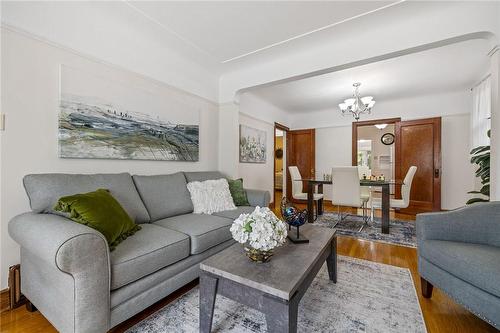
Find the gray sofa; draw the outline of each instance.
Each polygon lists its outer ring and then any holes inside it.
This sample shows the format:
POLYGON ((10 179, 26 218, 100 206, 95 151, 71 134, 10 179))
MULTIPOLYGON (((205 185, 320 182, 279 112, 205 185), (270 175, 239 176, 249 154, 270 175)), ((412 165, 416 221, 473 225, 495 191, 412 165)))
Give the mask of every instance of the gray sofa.
POLYGON ((24 185, 29 198, 32 211, 15 217, 9 222, 9 234, 21 247, 21 266, 22 292, 60 332, 105 332, 163 298, 182 286, 197 278, 199 273, 199 262, 233 244, 229 229, 232 222, 240 213, 253 211, 254 206, 268 206, 271 197, 267 191, 246 190, 251 205, 211 215, 193 214, 193 206, 186 185, 191 181, 223 178, 219 172, 180 172, 175 174, 151 176, 132 176, 128 173, 83 175, 59 174, 45 174, 29 175, 24 178, 24 185), (121 243, 114 251, 110 252, 106 240, 99 232, 54 213, 52 208, 60 196, 92 191, 98 188, 107 188, 136 222, 142 225, 141 230, 121 243))
POLYGON ((438 287, 452 298, 472 312, 498 329, 500 329, 500 202, 478 203, 448 212, 421 214, 417 215, 418 263, 418 267, 421 278, 423 296, 429 299, 432 295, 433 284, 438 287))

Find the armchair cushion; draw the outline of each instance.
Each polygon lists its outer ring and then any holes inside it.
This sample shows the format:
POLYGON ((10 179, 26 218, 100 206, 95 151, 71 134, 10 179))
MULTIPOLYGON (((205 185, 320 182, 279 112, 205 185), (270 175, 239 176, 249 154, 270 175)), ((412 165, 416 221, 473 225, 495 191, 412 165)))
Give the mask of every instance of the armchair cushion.
POLYGON ((478 203, 447 212, 443 212, 418 214, 416 223, 417 233, 417 237, 419 245, 426 240, 445 240, 488 245, 500 247, 500 201, 494 202, 478 203))
POLYGON ((430 262, 448 272, 456 277, 500 298, 500 285, 499 281, 500 273, 500 248, 486 245, 450 241, 432 240, 428 240, 419 247, 419 255, 430 262))
POLYGON ((123 241, 111 254, 111 291, 141 278, 185 258, 189 255, 189 236, 176 231, 151 224, 144 224, 140 232, 135 235, 123 241))

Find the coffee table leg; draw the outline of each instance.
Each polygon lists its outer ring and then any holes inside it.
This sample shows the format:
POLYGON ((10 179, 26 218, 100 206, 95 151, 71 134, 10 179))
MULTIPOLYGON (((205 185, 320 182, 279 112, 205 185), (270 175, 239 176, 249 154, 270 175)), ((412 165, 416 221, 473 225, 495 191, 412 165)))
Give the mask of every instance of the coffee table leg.
POLYGON ((211 328, 212 324, 217 290, 218 279, 201 272, 200 276, 199 297, 199 325, 201 333, 207 333, 211 332, 211 328))
POLYGON ((330 280, 334 282, 335 283, 337 283, 337 237, 335 236, 332 241, 331 244, 331 251, 330 255, 326 259, 329 276, 330 280))
POLYGON ((267 328, 267 332, 280 333, 297 333, 298 304, 300 301, 293 298, 288 302, 271 296, 265 295, 264 298, 264 310, 266 318, 267 328))

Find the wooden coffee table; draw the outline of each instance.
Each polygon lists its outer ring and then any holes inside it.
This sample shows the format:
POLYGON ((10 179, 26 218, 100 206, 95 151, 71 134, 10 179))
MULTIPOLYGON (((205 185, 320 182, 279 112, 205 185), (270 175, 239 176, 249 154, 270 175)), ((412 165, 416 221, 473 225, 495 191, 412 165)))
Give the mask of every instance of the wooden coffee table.
POLYGON ((311 242, 303 244, 294 244, 289 241, 283 246, 275 250, 274 255, 268 263, 254 263, 245 256, 242 244, 236 244, 207 259, 200 264, 200 333, 211 332, 216 295, 219 294, 265 313, 268 332, 297 332, 298 305, 302 297, 326 260, 330 280, 336 283, 337 275, 336 230, 309 225, 305 225, 300 230, 311 242))

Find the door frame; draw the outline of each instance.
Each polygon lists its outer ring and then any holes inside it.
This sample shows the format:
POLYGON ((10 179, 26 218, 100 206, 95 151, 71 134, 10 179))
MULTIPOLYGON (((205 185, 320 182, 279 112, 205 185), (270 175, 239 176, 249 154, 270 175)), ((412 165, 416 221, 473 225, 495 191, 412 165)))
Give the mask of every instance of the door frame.
MULTIPOLYGON (((358 161, 357 160, 357 155, 358 127, 374 125, 379 124, 393 124, 396 126, 397 123, 401 122, 401 117, 391 118, 362 121, 352 122, 352 166, 357 166, 358 161)), ((397 153, 395 153, 395 171, 398 167, 397 162, 397 153)))
MULTIPOLYGON (((276 130, 278 129, 284 132, 285 132, 285 138, 289 137, 288 136, 287 134, 290 130, 288 127, 277 122, 274 123, 273 140, 273 182, 272 186, 273 190, 273 202, 269 205, 272 206, 275 210, 276 208, 276 201, 277 201, 275 196, 276 192, 275 190, 276 172, 276 159, 275 155, 276 151, 276 130)), ((284 145, 285 151, 283 152, 286 160, 286 164, 285 166, 286 168, 285 175, 288 175, 288 145, 285 143, 284 145)), ((284 183, 286 183, 286 176, 283 180, 284 183)), ((287 190, 288 186, 286 186, 287 190)), ((286 197, 286 192, 285 195, 286 197)), ((281 204, 281 199, 280 202, 281 204)))

